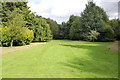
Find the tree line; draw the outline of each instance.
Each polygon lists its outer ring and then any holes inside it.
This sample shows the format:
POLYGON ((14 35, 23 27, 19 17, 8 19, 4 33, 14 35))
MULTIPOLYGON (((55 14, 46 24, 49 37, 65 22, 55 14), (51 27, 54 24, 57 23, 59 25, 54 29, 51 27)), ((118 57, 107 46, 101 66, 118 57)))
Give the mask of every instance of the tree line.
POLYGON ((111 41, 120 40, 120 31, 119 33, 120 27, 120 21, 119 19, 115 19, 109 20, 108 16, 105 11, 101 7, 97 6, 96 5, 94 2, 88 2, 88 5, 87 3, 85 10, 80 14, 82 15, 78 16, 71 15, 68 21, 66 22, 62 22, 62 24, 58 25, 59 30, 56 32, 60 32, 59 33, 55 38, 62 39, 79 40, 92 41, 102 41, 106 42, 111 41))
POLYGON ((0 37, 1 43, 4 46, 13 46, 30 44, 32 42, 38 42, 49 41, 52 39, 65 39, 76 40, 95 41, 111 41, 120 40, 120 36, 119 38, 120 32, 119 33, 120 27, 118 23, 120 23, 120 20, 118 19, 109 20, 107 15, 105 11, 101 8, 100 7, 95 5, 96 4, 92 2, 88 2, 85 9, 81 14, 82 15, 78 16, 71 15, 68 21, 66 22, 62 22, 62 24, 59 24, 55 21, 49 18, 45 18, 41 16, 35 15, 35 13, 31 11, 27 5, 27 2, 2 2, 2 10, 0 10, 0 15, 2 19, 1 23, 2 25, 2 27, 0 29, 1 33, 0 34, 2 37, 0 37))

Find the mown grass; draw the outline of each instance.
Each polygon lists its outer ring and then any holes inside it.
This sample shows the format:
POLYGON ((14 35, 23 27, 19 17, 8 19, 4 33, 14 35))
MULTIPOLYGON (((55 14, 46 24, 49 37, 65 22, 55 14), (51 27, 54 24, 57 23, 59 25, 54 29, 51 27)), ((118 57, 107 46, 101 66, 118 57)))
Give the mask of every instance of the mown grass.
POLYGON ((76 42, 65 40, 53 40, 51 43, 38 45, 38 46, 31 47, 31 48, 3 55, 3 78, 116 78, 118 75, 118 56, 117 52, 112 51, 106 48, 113 43, 109 42, 94 42, 96 43, 88 42, 76 42))

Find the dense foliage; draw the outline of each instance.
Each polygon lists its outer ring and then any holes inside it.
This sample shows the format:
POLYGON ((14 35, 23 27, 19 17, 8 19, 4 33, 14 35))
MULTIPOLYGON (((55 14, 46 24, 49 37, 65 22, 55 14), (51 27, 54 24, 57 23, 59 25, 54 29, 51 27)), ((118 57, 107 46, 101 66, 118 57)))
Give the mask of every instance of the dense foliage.
POLYGON ((33 31, 28 29, 29 28, 24 27, 20 27, 18 26, 14 27, 10 26, 8 27, 6 26, 1 28, 2 32, 2 39, 1 39, 3 46, 8 46, 12 45, 10 46, 15 45, 15 46, 18 45, 25 45, 31 43, 32 39, 33 41, 34 36, 33 31))
POLYGON ((90 38, 86 37, 91 30, 94 30, 100 33, 100 35, 98 37, 97 41, 113 41, 114 39, 114 32, 111 28, 111 27, 107 22, 108 19, 106 14, 103 9, 97 6, 92 2, 89 2, 85 9, 81 15, 81 25, 80 25, 82 30, 82 34, 81 34, 83 38, 83 40, 90 40, 88 39, 90 38))
POLYGON ((118 19, 112 19, 114 20, 109 20, 109 24, 111 25, 113 30, 114 30, 115 34, 115 38, 118 40, 120 40, 120 20, 118 19))
POLYGON ((111 20, 110 22, 106 13, 103 9, 98 6, 94 5, 96 4, 92 2, 88 2, 88 4, 86 6, 85 10, 81 13, 81 17, 77 16, 71 15, 69 19, 66 23, 64 21, 62 24, 60 28, 61 32, 60 30, 60 35, 62 35, 61 37, 64 39, 80 40, 93 41, 114 41, 115 39, 115 34, 118 39, 118 36, 117 35, 119 34, 114 25, 116 25, 117 28, 119 29, 117 25, 118 25, 117 22, 114 21, 114 23, 112 23, 113 21, 111 23, 111 20))
POLYGON ((94 40, 97 40, 97 36, 98 37, 100 33, 96 31, 92 30, 88 33, 90 34, 87 36, 89 40, 89 41, 93 41, 94 43, 94 40))
POLYGON ((67 24, 65 22, 61 22, 63 23, 59 26, 60 28, 60 39, 69 39, 69 35, 68 37, 69 32, 68 34, 69 30, 67 24))
POLYGON ((88 2, 85 9, 81 14, 81 16, 77 16, 71 15, 68 21, 66 22, 62 22, 62 24, 59 24, 55 21, 49 18, 47 18, 47 19, 37 15, 29 10, 29 7, 27 6, 27 2, 3 2, 2 5, 2 10, 0 10, 0 16, 2 16, 2 23, 3 27, 1 28, 2 32, 2 37, 1 41, 3 46, 22 45, 28 44, 33 41, 48 41, 52 39, 66 39, 77 40, 96 41, 114 41, 115 39, 120 40, 120 33, 119 31, 120 27, 118 23, 120 23, 120 20, 118 19, 109 20, 107 15, 105 11, 101 8, 100 7, 95 5, 96 4, 92 2, 88 2))
POLYGON ((42 18, 38 18, 37 22, 38 20, 38 25, 37 25, 35 29, 34 27, 34 31, 35 35, 33 36, 35 36, 34 41, 48 41, 52 39, 51 31, 50 28, 49 24, 47 24, 46 20, 42 18))
POLYGON ((41 18, 38 18, 34 13, 30 11, 28 5, 27 7, 27 2, 3 2, 2 4, 2 8, 0 15, 2 16, 2 20, 3 30, 6 26, 6 30, 8 27, 8 31, 6 31, 10 33, 4 33, 7 35, 2 34, 2 37, 6 37, 6 35, 11 36, 10 42, 10 44, 8 40, 7 45, 6 42, 7 41, 1 40, 2 41, 2 45, 6 44, 5 46, 9 46, 9 44, 13 45, 24 45, 29 43, 33 40, 34 41, 48 41, 52 39, 51 31, 50 30, 50 26, 45 22, 47 21, 41 18), (25 33, 24 36, 29 36, 27 37, 31 36, 30 40, 24 37, 25 40, 22 40, 21 42, 21 38, 17 38, 19 37, 17 36, 22 37, 22 32, 25 33), (24 29, 26 30, 23 30, 24 29), (26 40, 28 41, 25 41, 26 40))
POLYGON ((73 20, 74 21, 72 21, 70 26, 69 35, 70 39, 80 40, 81 38, 80 34, 81 35, 80 33, 80 28, 81 30, 80 25, 80 17, 78 16, 73 16, 72 14, 73 20))
POLYGON ((59 35, 60 29, 56 21, 53 20, 49 18, 47 19, 46 20, 49 25, 54 39, 60 38, 59 37, 59 35))

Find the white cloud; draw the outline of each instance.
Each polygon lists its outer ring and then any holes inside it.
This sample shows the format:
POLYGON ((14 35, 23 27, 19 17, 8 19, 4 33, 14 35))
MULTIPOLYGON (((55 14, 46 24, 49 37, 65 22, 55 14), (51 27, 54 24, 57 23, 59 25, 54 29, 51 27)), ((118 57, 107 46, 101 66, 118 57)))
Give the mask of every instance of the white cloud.
POLYGON ((109 18, 110 19, 115 19, 116 18, 117 20, 118 16, 118 12, 114 12, 114 13, 109 14, 111 13, 107 13, 110 15, 109 18))
POLYGON ((69 17, 69 16, 73 14, 78 15, 80 15, 80 12, 83 11, 84 7, 85 9, 85 5, 87 2, 87 0, 42 0, 39 4, 31 3, 33 2, 28 2, 28 6, 30 7, 30 11, 31 9, 32 11, 37 13, 37 14, 47 18, 48 17, 49 17, 53 19, 58 21, 57 22, 61 23, 62 21, 66 21, 69 17), (65 19, 66 20, 63 19, 64 17, 65 19))
MULTIPOLYGON (((37 14, 47 18, 49 17, 55 20, 59 23, 61 23, 63 21, 67 21, 70 15, 74 14, 75 15, 80 15, 80 14, 85 8, 85 3, 86 5, 88 0, 41 0, 40 3, 37 4, 30 1, 29 3, 28 1, 28 5, 32 11, 37 13, 37 14)), ((101 2, 103 2, 103 0, 94 0, 94 1, 97 5, 101 6, 101 2)), ((115 0, 113 1, 117 1, 119 0, 115 0)), ((110 0, 112 1, 114 0, 110 0)))
POLYGON ((109 20, 110 19, 118 18, 118 2, 117 1, 119 0, 115 0, 115 2, 110 2, 112 1, 108 2, 101 2, 100 5, 103 9, 104 7, 104 9, 108 15, 109 16, 109 20))

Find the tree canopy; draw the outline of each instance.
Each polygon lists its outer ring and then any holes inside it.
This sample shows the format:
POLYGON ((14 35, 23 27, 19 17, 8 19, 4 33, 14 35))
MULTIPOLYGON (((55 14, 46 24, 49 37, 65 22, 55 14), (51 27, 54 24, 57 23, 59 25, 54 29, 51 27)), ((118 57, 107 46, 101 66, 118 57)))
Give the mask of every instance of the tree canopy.
POLYGON ((100 34, 98 37, 97 41, 113 41, 114 39, 114 32, 111 28, 111 26, 107 23, 108 19, 106 12, 101 8, 95 5, 96 4, 92 2, 88 2, 88 6, 87 4, 86 7, 84 11, 82 12, 81 17, 81 25, 80 25, 82 30, 82 34, 81 34, 83 38, 83 40, 89 40, 89 38, 85 36, 90 35, 88 33, 92 30, 99 32, 100 34))
POLYGON ((59 35, 60 29, 57 22, 49 18, 47 19, 46 20, 50 27, 51 31, 52 34, 54 39, 60 38, 59 37, 59 35))
MULTIPOLYGON (((17 44, 18 45, 24 45, 30 43, 32 41, 48 41, 52 39, 52 37, 50 27, 47 23, 45 19, 39 18, 34 14, 36 13, 31 12, 31 9, 30 11, 28 5, 27 7, 27 2, 2 2, 2 9, 0 14, 2 17, 2 22, 3 26, 1 27, 4 27, 0 30, 3 30, 4 34, 3 32, 2 37, 9 36, 10 41, 7 41, 8 44, 5 46, 10 46, 9 44, 11 43, 11 46, 17 44), (28 41, 22 40, 22 44, 21 41, 21 40, 23 37, 28 41), (7 35, 4 30, 4 29, 7 29, 7 35), (30 38, 25 38, 25 36, 27 36, 30 38), (22 33, 27 33, 25 34, 22 33)), ((6 40, 2 40, 2 43, 3 45, 7 43, 6 42, 7 39, 5 38, 6 40)))

